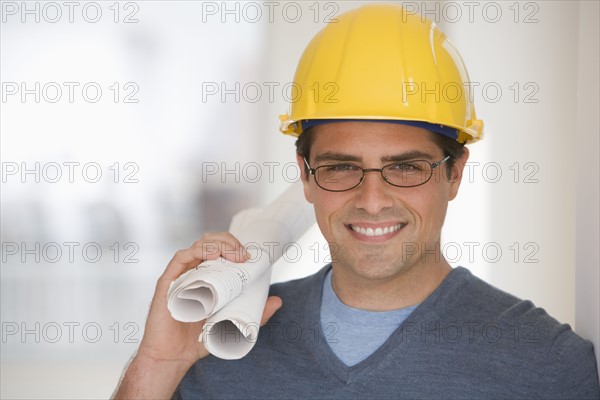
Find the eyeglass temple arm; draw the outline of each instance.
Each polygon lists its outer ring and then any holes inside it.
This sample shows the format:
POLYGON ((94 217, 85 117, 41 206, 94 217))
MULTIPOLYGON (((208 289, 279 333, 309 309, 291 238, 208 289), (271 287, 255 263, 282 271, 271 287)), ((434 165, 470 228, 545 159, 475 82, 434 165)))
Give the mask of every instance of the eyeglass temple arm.
POLYGON ((308 170, 311 175, 315 175, 314 174, 315 169, 311 168, 307 161, 305 157, 303 157, 303 160, 305 164, 308 169, 308 170))
POLYGON ((451 158, 450 154, 443 159, 437 162, 432 164, 432 169, 434 169, 438 167, 442 164, 449 160, 451 158))

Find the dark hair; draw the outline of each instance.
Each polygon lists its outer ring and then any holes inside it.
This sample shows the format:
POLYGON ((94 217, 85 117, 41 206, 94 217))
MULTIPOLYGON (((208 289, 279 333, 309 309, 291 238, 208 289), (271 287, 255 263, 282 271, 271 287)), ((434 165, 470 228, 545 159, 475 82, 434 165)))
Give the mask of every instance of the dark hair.
POLYGON ((454 174, 453 172, 456 164, 456 160, 462 157, 464 153, 464 144, 457 141, 446 136, 440 135, 442 134, 432 133, 432 139, 438 146, 442 151, 444 156, 451 156, 445 164, 446 168, 446 175, 449 180, 453 179, 454 174))
MULTIPOLYGON (((302 132, 298 138, 295 143, 296 149, 296 153, 310 162, 310 151, 312 144, 313 131, 313 127, 311 127, 306 129, 302 132)), ((304 165, 306 175, 308 175, 308 166, 304 165)))
MULTIPOLYGON (((432 132, 432 138, 434 142, 442 151, 445 157, 450 156, 449 160, 445 163, 447 179, 452 179, 453 175, 452 171, 454 168, 456 160, 462 157, 464 153, 464 144, 443 135, 432 132)), ((314 133, 314 127, 310 127, 302 132, 295 143, 297 154, 309 161, 310 159, 310 154, 314 133)), ((308 176, 308 168, 305 164, 305 172, 308 176)))

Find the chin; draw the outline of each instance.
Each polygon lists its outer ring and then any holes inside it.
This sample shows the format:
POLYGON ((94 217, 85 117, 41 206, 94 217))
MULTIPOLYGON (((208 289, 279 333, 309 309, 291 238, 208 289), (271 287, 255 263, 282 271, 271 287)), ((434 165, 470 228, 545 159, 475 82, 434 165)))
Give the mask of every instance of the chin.
POLYGON ((351 265, 351 269, 355 275, 367 280, 375 280, 379 281, 393 278, 401 274, 409 268, 409 266, 402 263, 399 263, 397 259, 382 258, 380 253, 379 255, 374 255, 367 257, 355 258, 355 260, 364 260, 360 262, 353 261, 351 265))

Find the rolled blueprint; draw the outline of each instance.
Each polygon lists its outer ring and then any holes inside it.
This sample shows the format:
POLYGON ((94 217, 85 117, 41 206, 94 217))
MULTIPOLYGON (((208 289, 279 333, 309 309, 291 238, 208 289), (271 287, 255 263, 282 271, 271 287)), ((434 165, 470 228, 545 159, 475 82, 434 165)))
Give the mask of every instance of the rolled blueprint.
POLYGON ((271 267, 283 254, 290 244, 295 243, 315 222, 313 207, 304 199, 302 183, 296 182, 273 202, 263 209, 244 210, 233 218, 229 231, 241 242, 252 256, 246 263, 234 263, 221 258, 204 262, 197 267, 183 274, 171 284, 168 294, 168 308, 173 318, 183 322, 193 322, 207 319, 199 339, 211 354, 224 359, 238 359, 244 357, 253 347, 258 337, 260 321, 268 293, 270 283, 271 267))

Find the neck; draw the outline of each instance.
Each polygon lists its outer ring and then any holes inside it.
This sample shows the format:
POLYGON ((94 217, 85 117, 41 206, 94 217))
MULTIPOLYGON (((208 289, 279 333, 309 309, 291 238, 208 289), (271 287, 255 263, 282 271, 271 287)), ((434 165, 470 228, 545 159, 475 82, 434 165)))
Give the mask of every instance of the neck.
POLYGON ((348 273, 348 270, 334 264, 332 268, 332 286, 339 299, 346 305, 360 309, 374 311, 385 311, 403 308, 421 303, 439 286, 452 269, 442 256, 440 262, 414 265, 406 268, 394 275, 383 279, 371 279, 348 273))

